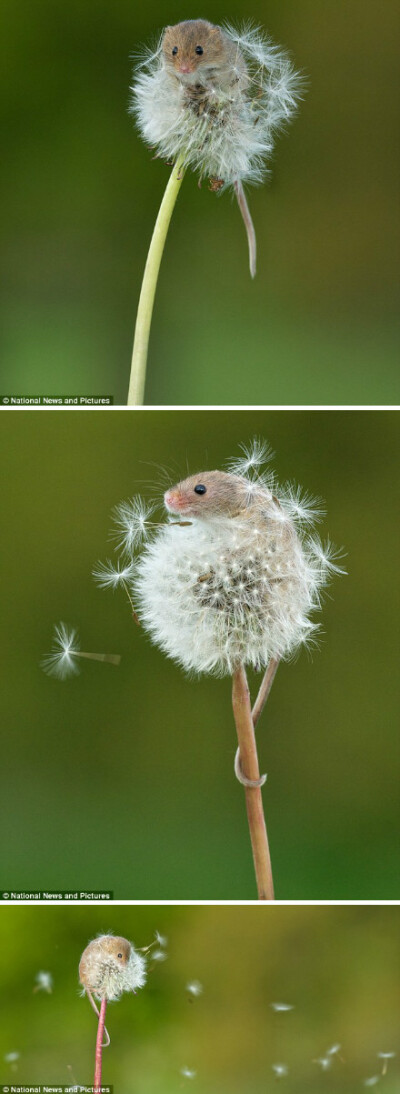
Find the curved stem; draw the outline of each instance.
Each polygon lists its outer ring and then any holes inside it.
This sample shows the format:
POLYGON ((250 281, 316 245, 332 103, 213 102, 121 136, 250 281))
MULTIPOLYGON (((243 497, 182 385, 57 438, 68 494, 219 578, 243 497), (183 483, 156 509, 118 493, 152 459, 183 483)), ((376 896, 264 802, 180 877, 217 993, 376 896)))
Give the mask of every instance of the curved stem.
POLYGON ((136 323, 127 406, 143 406, 145 385, 148 348, 150 330, 154 301, 158 277, 165 242, 173 210, 183 178, 183 155, 176 162, 171 173, 162 201, 153 232, 144 273, 139 302, 136 323))
POLYGON ((103 1040, 105 1021, 105 1015, 107 1003, 107 999, 103 998, 101 1002, 98 1026, 96 1042, 95 1059, 94 1086, 94 1092, 99 1091, 101 1086, 102 1064, 102 1058, 103 1040))
MULTIPOLYGON (((259 786, 245 786, 245 792, 247 812, 259 900, 274 900, 273 882, 268 839, 263 809, 261 789, 259 786)), ((240 753, 241 768, 245 777, 256 783, 260 776, 249 690, 244 666, 240 665, 234 672, 233 677, 232 702, 240 753)))
POLYGON ((280 660, 279 656, 276 658, 272 658, 268 665, 264 676, 255 702, 252 711, 253 724, 255 729, 269 695, 280 660))

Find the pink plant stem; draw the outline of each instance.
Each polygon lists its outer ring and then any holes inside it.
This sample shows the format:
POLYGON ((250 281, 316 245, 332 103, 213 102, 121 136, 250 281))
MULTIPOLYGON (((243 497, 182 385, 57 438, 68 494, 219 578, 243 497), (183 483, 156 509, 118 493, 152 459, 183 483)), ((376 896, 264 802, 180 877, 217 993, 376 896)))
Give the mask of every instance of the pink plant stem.
MULTIPOLYGON (((269 847, 260 786, 251 786, 245 785, 245 795, 249 827, 259 900, 274 901, 274 892, 269 847)), ((244 666, 240 664, 233 674, 232 704, 238 739, 241 770, 246 779, 257 782, 260 776, 249 690, 244 666)))
POLYGON ((101 1002, 96 1042, 95 1062, 94 1085, 95 1092, 100 1090, 101 1085, 102 1063, 102 1055, 106 1008, 107 1004, 107 999, 103 998, 101 1002))

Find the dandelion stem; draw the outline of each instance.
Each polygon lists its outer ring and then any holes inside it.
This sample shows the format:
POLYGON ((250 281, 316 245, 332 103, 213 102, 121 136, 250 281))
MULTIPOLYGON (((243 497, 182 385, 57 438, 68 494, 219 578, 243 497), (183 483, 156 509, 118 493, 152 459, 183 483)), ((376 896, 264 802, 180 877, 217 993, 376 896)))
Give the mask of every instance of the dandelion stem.
POLYGON ((102 1066, 102 1058, 103 1040, 105 1021, 105 1016, 107 1003, 107 999, 103 998, 101 1002, 98 1026, 96 1042, 95 1061, 94 1086, 94 1092, 99 1091, 101 1086, 102 1066))
POLYGON ((256 727, 263 710, 271 689, 279 663, 280 659, 279 657, 271 659, 268 665, 264 676, 254 705, 252 711, 252 716, 254 728, 256 727))
MULTIPOLYGON (((260 774, 248 683, 244 666, 240 664, 233 674, 232 704, 238 739, 241 768, 246 778, 253 781, 259 780, 260 774)), ((247 812, 259 900, 274 900, 274 895, 272 873, 267 833, 263 809, 261 788, 245 786, 245 792, 247 812)))
POLYGON ((182 154, 177 160, 171 173, 162 201, 155 225, 146 263, 140 296, 136 322, 129 388, 128 397, 128 406, 143 406, 149 337, 154 301, 158 277, 164 246, 172 214, 182 181, 184 172, 183 168, 184 158, 182 154))

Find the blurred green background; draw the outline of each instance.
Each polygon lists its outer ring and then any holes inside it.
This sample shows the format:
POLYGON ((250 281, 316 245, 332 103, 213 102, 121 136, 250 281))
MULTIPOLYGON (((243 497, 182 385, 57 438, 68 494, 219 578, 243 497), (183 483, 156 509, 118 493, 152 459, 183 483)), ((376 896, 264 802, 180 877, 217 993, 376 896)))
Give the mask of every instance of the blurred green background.
POLYGON ((398 788, 398 547, 393 470, 398 464, 399 417, 395 411, 111 411, 39 411, 3 412, 0 433, 0 462, 7 471, 1 487, 2 538, 0 559, 2 620, 0 656, 4 683, 2 726, 7 749, 0 775, 1 813, 5 832, 2 887, 112 889, 118 899, 253 899, 255 892, 243 792, 233 775, 235 741, 229 678, 190 680, 134 624, 124 594, 99 591, 90 575, 94 564, 112 553, 110 512, 115 504, 139 492, 146 497, 163 496, 162 467, 168 467, 171 483, 191 472, 218 467, 256 434, 267 438, 277 454, 274 464, 280 481, 294 479, 327 502, 328 515, 320 531, 346 550, 349 575, 334 580, 323 610, 321 649, 280 667, 258 734, 261 770, 269 773, 264 794, 278 899, 399 899, 398 788), (79 628, 82 650, 122 654, 120 668, 87 661, 80 676, 63 682, 45 676, 38 664, 50 648, 54 624, 62 620, 79 628))
MULTIPOLYGON (((146 397, 148 404, 392 404, 399 401, 397 308, 398 222, 397 54, 399 22, 397 0, 386 0, 379 10, 367 0, 275 0, 225 4, 218 0, 200 13, 213 21, 253 19, 290 51, 310 82, 305 101, 289 133, 279 140, 270 183, 249 193, 259 244, 258 276, 253 284, 249 278, 245 237, 238 210, 228 194, 218 198, 190 174, 182 187, 162 267, 150 351, 150 371, 146 397)), ((1 48, 3 130, 1 200, 3 214, 3 307, 2 394, 111 394, 117 402, 126 402, 135 313, 147 249, 169 169, 145 148, 127 113, 132 53, 159 34, 164 24, 200 14, 172 0, 139 7, 130 0, 99 1, 71 0, 64 6, 49 0, 4 0, 1 48)))
MULTIPOLYGON (((157 929, 168 938, 167 960, 151 969, 147 984, 135 997, 126 994, 106 1012, 111 1045, 103 1054, 103 1081, 114 1084, 115 1094, 153 1094, 190 1090, 203 1094, 225 1094, 246 1091, 256 1094, 278 1088, 271 1065, 285 1062, 291 1070, 280 1086, 290 1094, 350 1094, 363 1089, 363 1080, 382 1071, 378 1052, 399 1051, 398 948, 399 907, 200 907, 4 907, 0 908, 1 969, 6 1005, 0 1033, 2 1083, 12 1078, 21 1082, 91 1083, 93 1074, 96 1020, 87 1000, 78 996, 78 966, 81 953, 92 936, 109 931, 126 936, 138 947, 149 945, 157 929), (54 978, 53 995, 33 991, 38 970, 50 971, 54 978), (336 1043, 342 1044, 340 1056, 325 1073, 315 1061, 336 1043), (200 997, 191 1002, 185 986, 195 978, 205 989, 200 997), (15 1050, 21 1054, 16 1073, 3 1061, 4 1055, 15 1050), (270 1004, 282 1001, 295 1007, 291 1012, 275 1013, 270 1004), (184 1079, 179 1072, 183 1066, 198 1072, 194 1079, 184 1079)), ((393 1094, 400 1088, 398 1055, 378 1089, 393 1094)))

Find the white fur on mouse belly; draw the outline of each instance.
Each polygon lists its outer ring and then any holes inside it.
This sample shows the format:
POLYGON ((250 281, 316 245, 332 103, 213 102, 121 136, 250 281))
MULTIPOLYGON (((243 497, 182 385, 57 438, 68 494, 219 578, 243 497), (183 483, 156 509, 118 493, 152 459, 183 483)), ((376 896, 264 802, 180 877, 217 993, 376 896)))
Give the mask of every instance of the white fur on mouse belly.
POLYGON ((188 671, 198 673, 230 674, 239 663, 249 664, 257 668, 265 667, 272 656, 289 657, 318 629, 309 618, 310 611, 318 607, 318 588, 324 581, 307 546, 303 546, 291 522, 276 511, 276 520, 270 512, 251 519, 224 517, 203 520, 195 519, 190 527, 166 526, 144 550, 138 563, 134 586, 141 622, 156 644, 188 671))

